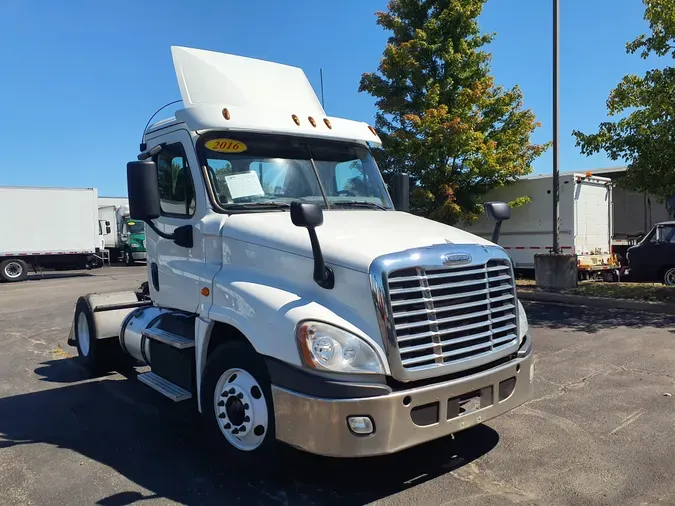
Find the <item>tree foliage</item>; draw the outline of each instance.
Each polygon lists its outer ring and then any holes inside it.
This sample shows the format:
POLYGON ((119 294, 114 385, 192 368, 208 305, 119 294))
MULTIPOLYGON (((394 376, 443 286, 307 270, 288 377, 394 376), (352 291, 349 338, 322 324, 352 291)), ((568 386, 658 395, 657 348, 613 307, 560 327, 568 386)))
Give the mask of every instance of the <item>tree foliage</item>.
POLYGON ((523 109, 522 94, 518 86, 508 89, 498 86, 490 74, 490 54, 481 49, 493 40, 494 34, 481 34, 477 21, 486 0, 390 0, 387 12, 376 12, 377 24, 391 32, 377 72, 362 74, 360 90, 376 97, 376 126, 383 142, 383 149, 374 152, 386 179, 393 173, 404 171, 412 176, 411 209, 415 212, 448 224, 474 219, 481 211, 479 199, 490 189, 511 183, 532 171, 532 163, 548 146, 530 143, 531 133, 539 126, 531 110, 523 109))
MULTIPOLYGON (((609 116, 624 116, 617 120, 600 123, 597 133, 587 134, 577 131, 572 132, 582 153, 588 155, 603 151, 613 160, 622 160, 628 163, 628 170, 621 181, 622 186, 652 194, 665 199, 675 195, 675 67, 666 65, 663 69, 649 70, 644 76, 626 75, 608 97, 607 106, 609 116)), ((675 0, 643 0, 646 7, 644 16, 650 27, 650 33, 641 35, 625 46, 628 54, 638 53, 645 59, 651 55, 671 60, 675 59, 675 0)))

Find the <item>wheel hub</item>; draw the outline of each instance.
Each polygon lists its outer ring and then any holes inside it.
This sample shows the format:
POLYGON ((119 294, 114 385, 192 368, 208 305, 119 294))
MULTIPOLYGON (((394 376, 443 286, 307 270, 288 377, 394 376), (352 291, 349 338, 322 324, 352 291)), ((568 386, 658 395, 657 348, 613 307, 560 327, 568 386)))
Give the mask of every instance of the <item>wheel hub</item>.
POLYGON ((22 272, 22 268, 20 264, 16 262, 9 262, 5 267, 4 272, 5 270, 5 275, 10 278, 15 278, 19 276, 22 272))
POLYGON ((214 394, 215 412, 220 430, 230 444, 243 451, 253 451, 264 441, 267 432, 268 418, 267 405, 260 386, 252 375, 242 369, 232 369, 225 372, 217 382, 214 394))

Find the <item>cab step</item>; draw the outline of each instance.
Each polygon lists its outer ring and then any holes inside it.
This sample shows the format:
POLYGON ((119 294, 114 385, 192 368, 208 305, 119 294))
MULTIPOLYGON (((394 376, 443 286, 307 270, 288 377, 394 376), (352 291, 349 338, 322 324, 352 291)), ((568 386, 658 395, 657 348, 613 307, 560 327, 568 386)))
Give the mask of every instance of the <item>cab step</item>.
POLYGON ((193 395, 188 391, 152 372, 147 372, 137 376, 137 379, 175 402, 191 399, 193 395))
POLYGON ((172 333, 168 331, 156 328, 148 328, 143 331, 143 334, 146 338, 161 342, 177 349, 186 349, 195 347, 195 342, 193 339, 189 339, 177 334, 172 333))

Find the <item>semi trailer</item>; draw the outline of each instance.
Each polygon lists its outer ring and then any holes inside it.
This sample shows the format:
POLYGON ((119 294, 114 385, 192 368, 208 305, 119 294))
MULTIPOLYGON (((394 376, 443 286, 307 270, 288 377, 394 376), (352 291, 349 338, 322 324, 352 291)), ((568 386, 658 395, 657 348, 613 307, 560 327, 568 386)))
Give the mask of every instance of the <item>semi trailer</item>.
POLYGON ((93 188, 4 187, 0 187, 0 279, 6 282, 25 281, 31 268, 38 271, 45 268, 56 269, 88 269, 101 264, 102 236, 97 210, 97 190, 93 188))
MULTIPOLYGON (((108 370, 126 353, 144 368, 139 381, 175 402, 193 400, 225 462, 239 469, 258 464, 261 471, 276 463, 273 455, 283 445, 333 457, 361 457, 392 453, 464 430, 507 412, 531 398, 534 370, 532 333, 515 289, 513 264, 505 250, 493 241, 395 209, 392 200, 403 201, 404 195, 389 195, 369 147, 382 145, 376 130, 364 123, 326 115, 303 71, 291 66, 190 48, 172 47, 172 57, 184 106, 171 118, 154 123, 144 132, 138 159, 126 165, 130 214, 146 223, 148 281, 133 291, 82 295, 76 302, 69 344, 76 347, 81 364, 92 370, 108 370)), ((509 216, 508 205, 492 201, 485 210, 499 224, 509 216)))

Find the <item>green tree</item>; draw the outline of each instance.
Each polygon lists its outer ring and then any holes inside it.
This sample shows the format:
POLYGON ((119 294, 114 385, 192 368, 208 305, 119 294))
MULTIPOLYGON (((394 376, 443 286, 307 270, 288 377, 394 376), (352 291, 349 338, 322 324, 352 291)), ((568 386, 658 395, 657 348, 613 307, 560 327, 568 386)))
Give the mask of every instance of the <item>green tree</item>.
MULTIPOLYGON (((607 106, 609 116, 620 116, 619 120, 600 123, 597 133, 589 134, 573 131, 577 145, 586 156, 603 151, 613 160, 622 160, 628 164, 628 170, 620 182, 621 186, 653 194, 663 199, 675 196, 675 67, 671 66, 648 71, 641 77, 632 74, 626 75, 608 97, 607 106)), ((628 54, 639 53, 644 60, 651 55, 671 60, 675 59, 675 0, 643 0, 646 8, 644 18, 648 22, 651 33, 641 35, 625 46, 628 54)))
MULTIPOLYGON (((448 224, 474 219, 481 212, 480 199, 490 189, 511 183, 532 171, 532 162, 549 146, 530 143, 530 135, 539 126, 531 110, 523 109, 522 94, 518 86, 507 90, 496 84, 490 73, 490 54, 481 49, 493 40, 495 34, 481 34, 477 21, 486 0, 390 0, 387 12, 376 12, 377 24, 392 32, 377 72, 362 74, 360 90, 375 96, 377 108, 376 125, 383 142, 383 149, 374 151, 386 179, 394 172, 404 171, 412 176, 411 211, 448 224)), ((527 199, 519 199, 514 206, 527 199)))

